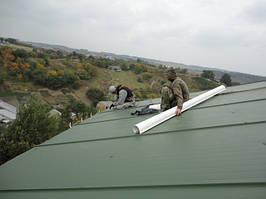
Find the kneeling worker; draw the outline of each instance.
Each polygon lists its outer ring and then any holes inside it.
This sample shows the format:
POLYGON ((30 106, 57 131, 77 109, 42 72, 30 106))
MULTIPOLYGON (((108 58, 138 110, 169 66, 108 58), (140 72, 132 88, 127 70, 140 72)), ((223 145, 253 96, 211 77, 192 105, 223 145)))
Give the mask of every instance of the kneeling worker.
POLYGON ((109 87, 109 94, 114 94, 116 95, 116 99, 110 107, 110 109, 114 107, 118 109, 131 107, 135 106, 135 98, 133 93, 128 87, 121 85, 119 85, 116 87, 112 85, 112 86, 109 87))
POLYGON ((168 86, 168 84, 164 84, 161 90, 162 97, 161 100, 161 109, 164 111, 173 107, 177 106, 176 115, 181 115, 181 112, 183 104, 185 101, 189 100, 189 92, 187 84, 180 78, 176 76, 176 73, 174 69, 173 68, 169 68, 168 70, 167 68, 166 75, 167 79, 171 82, 168 86))

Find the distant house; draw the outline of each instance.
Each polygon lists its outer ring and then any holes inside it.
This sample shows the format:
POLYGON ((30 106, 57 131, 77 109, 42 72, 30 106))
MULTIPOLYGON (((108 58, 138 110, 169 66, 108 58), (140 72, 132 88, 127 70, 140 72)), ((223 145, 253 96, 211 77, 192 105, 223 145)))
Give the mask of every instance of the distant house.
POLYGON ((105 58, 107 59, 114 60, 116 59, 110 56, 107 56, 105 58))
POLYGON ((3 123, 7 123, 16 119, 16 116, 17 112, 16 107, 13 106, 1 100, 0 101, 0 122, 3 123))
POLYGON ((120 67, 121 66, 109 66, 108 69, 109 69, 116 72, 121 72, 122 71, 120 67))

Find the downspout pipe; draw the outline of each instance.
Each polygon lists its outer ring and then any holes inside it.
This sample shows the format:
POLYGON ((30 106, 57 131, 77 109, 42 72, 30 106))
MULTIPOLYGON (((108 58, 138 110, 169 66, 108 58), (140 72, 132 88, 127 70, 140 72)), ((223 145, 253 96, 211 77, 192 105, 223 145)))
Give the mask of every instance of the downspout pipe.
MULTIPOLYGON (((154 116, 139 123, 134 125, 132 131, 136 134, 142 134, 149 130, 150 129, 173 117, 176 116, 176 112, 177 106, 174 107, 163 112, 154 116)), ((221 86, 215 88, 202 94, 191 99, 184 103, 181 112, 183 112, 199 104, 204 101, 205 101, 218 94, 226 90, 225 86, 221 85, 221 86)), ((149 108, 161 109, 160 108, 160 104, 155 104, 157 105, 150 105, 153 106, 149 108)))

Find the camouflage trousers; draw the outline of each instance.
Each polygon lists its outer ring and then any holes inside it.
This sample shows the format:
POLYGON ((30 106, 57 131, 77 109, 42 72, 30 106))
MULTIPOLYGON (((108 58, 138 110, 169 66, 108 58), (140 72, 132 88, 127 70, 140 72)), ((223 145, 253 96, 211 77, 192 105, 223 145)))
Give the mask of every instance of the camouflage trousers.
POLYGON ((162 97, 161 98, 161 109, 165 111, 166 110, 171 108, 175 106, 177 106, 177 101, 174 94, 173 93, 172 89, 167 86, 163 86, 161 90, 162 97))

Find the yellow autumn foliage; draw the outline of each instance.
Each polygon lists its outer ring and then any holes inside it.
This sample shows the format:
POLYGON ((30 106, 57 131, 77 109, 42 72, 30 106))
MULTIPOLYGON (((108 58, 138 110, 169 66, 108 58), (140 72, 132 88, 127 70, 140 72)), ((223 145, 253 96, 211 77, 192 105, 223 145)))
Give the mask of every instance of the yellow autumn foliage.
POLYGON ((57 72, 54 70, 48 70, 47 73, 49 75, 57 75, 57 72))
POLYGON ((36 66, 36 68, 41 70, 45 70, 45 66, 43 64, 39 63, 37 63, 36 66))

